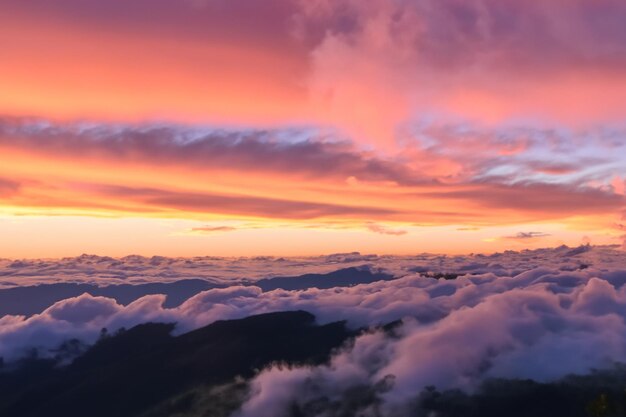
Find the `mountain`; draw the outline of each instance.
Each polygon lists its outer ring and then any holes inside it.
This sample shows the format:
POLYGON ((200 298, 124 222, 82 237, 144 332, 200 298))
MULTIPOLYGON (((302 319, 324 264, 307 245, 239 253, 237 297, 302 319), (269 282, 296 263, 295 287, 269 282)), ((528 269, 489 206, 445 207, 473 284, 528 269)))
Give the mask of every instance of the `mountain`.
POLYGON ((190 279, 167 283, 127 284, 101 286, 90 284, 60 283, 9 288, 0 290, 0 317, 7 315, 23 315, 28 316, 40 313, 53 304, 64 299, 78 296, 84 293, 88 293, 93 296, 102 296, 115 299, 118 303, 126 305, 145 295, 152 294, 163 294, 168 295, 164 306, 169 308, 178 306, 187 299, 199 292, 219 287, 211 283, 200 279, 190 279))
POLYGON ((0 372, 0 415, 15 417, 61 416, 66 417, 115 417, 135 416, 167 400, 197 387, 209 387, 231 382, 238 376, 249 379, 258 370, 276 362, 291 364, 321 364, 328 360, 332 350, 339 347, 356 334, 347 329, 343 321, 321 326, 315 324, 314 315, 301 311, 264 314, 238 320, 221 321, 179 336, 172 336, 173 324, 152 323, 140 325, 112 336, 106 336, 68 366, 61 366, 53 360, 32 358, 23 361, 18 368, 0 372))
MULTIPOLYGON (((101 286, 92 284, 60 283, 17 287, 0 289, 0 317, 7 315, 22 315, 29 316, 40 313, 58 301, 88 293, 93 296, 101 296, 115 299, 118 303, 126 305, 146 295, 155 294, 163 294, 167 296, 164 307, 169 308, 177 307, 189 298, 203 291, 215 288, 222 288, 226 285, 219 285, 200 279, 186 279, 168 283, 125 284, 101 286)), ((258 286, 264 291, 270 291, 275 289, 296 290, 302 290, 310 288, 322 288, 345 287, 382 280, 390 280, 395 278, 391 275, 372 271, 368 268, 362 267, 351 267, 324 274, 306 274, 299 276, 266 278, 258 281, 241 281, 245 285, 258 286)))
POLYGON ((251 284, 259 287, 264 291, 269 291, 277 289, 292 290, 302 290, 310 288, 317 288, 322 289, 338 287, 347 287, 384 280, 390 280, 395 278, 391 275, 378 272, 372 272, 369 268, 361 267, 349 267, 325 274, 307 274, 295 277, 279 277, 262 279, 251 284))

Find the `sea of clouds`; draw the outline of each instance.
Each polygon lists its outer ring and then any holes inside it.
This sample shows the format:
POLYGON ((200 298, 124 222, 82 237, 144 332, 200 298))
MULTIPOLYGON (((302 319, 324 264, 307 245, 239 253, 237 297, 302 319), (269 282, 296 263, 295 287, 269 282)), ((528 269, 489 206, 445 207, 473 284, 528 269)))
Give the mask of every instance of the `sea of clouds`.
MULTIPOLYGON (((475 389, 486 377, 529 378, 541 381, 551 381, 573 373, 585 374, 594 369, 609 368, 626 359, 626 253, 614 247, 583 247, 571 249, 566 247, 488 255, 450 256, 378 257, 353 254, 295 260, 259 259, 239 260, 247 269, 259 264, 287 263, 284 276, 296 270, 325 271, 352 265, 389 272, 396 278, 367 284, 326 289, 310 288, 297 291, 276 290, 264 292, 252 283, 223 275, 220 282, 230 279, 233 285, 199 292, 175 308, 164 308, 165 295, 146 295, 127 305, 120 304, 113 299, 86 294, 57 302, 41 313, 29 317, 9 315, 0 318, 0 354, 8 363, 37 348, 43 356, 65 340, 75 337, 88 344, 96 341, 103 327, 110 331, 147 322, 176 322, 180 333, 223 319, 233 319, 272 311, 305 310, 315 314, 320 324, 346 319, 350 327, 371 329, 334 355, 331 364, 314 368, 271 368, 260 373, 251 383, 251 395, 239 412, 240 417, 253 416, 258 409, 267 410, 267 415, 279 416, 294 401, 306 401, 319 395, 337 395, 354 385, 386 386, 381 395, 389 416, 400 409, 424 387, 475 389), (375 327, 397 320, 403 320, 390 334, 375 327), (459 275, 456 279, 436 278, 438 272, 459 275)), ((276 275, 281 267, 273 266, 264 273, 252 270, 249 276, 256 278, 276 275)), ((145 271, 156 268, 154 258, 142 258, 145 271)), ((217 267, 212 275, 220 275, 217 267)))

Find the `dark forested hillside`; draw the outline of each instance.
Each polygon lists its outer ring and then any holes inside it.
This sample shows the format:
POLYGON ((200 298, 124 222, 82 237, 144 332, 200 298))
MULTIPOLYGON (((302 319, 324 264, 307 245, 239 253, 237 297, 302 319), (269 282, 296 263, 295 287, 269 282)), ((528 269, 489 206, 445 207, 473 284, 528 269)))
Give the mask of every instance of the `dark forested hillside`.
POLYGON ((111 336, 106 336, 69 366, 59 367, 54 361, 32 358, 23 361, 18 369, 0 373, 0 416, 22 417, 57 416, 97 417, 135 416, 163 401, 198 386, 209 386, 231 382, 237 375, 247 379, 260 369, 276 361, 294 364, 319 364, 327 361, 332 350, 338 347, 353 335, 342 322, 320 326, 316 325, 312 314, 298 311, 259 315, 240 320, 220 321, 203 328, 175 337, 170 335, 175 325, 167 324, 144 324, 111 336))

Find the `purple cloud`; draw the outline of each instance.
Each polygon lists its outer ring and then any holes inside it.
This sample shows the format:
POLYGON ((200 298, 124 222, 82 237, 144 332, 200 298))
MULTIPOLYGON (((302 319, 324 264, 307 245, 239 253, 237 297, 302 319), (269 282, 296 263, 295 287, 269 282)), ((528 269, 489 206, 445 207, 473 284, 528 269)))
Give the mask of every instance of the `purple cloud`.
POLYGON ((525 240, 534 239, 538 238, 551 236, 552 235, 546 233, 540 232, 520 232, 515 235, 510 236, 506 236, 502 237, 505 239, 514 240, 525 240))

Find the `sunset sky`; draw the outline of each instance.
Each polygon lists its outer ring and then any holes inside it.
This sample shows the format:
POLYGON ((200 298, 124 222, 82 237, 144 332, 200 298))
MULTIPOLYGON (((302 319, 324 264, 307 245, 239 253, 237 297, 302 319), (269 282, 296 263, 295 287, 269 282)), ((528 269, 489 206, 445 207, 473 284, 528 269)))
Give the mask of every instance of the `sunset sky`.
POLYGON ((0 258, 62 257, 90 253, 115 256, 130 254, 180 256, 308 255, 352 251, 385 254, 490 252, 586 243, 622 245, 626 234, 626 8, 625 0, 121 0, 2 0, 0 15, 0 258))

